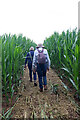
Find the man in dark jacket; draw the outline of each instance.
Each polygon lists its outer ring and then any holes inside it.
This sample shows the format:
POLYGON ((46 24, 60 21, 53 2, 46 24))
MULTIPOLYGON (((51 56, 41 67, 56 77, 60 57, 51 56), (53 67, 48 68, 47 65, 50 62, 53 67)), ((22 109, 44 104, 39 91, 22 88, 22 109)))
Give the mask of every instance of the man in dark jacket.
MULTIPOLYGON (((32 82, 32 65, 34 53, 34 47, 30 47, 29 51, 30 49, 30 52, 28 52, 25 60, 25 67, 26 69, 26 65, 28 61, 28 66, 29 72, 30 82, 32 82)), ((34 73, 33 71, 34 81, 34 86, 37 86, 36 79, 36 72, 34 73)))

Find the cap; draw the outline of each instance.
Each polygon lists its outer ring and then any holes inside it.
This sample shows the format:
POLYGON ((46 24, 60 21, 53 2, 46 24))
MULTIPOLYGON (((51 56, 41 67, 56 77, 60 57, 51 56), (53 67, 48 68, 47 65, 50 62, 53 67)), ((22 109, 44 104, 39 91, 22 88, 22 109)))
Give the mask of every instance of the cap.
POLYGON ((34 47, 31 46, 29 50, 32 51, 34 51, 34 47))

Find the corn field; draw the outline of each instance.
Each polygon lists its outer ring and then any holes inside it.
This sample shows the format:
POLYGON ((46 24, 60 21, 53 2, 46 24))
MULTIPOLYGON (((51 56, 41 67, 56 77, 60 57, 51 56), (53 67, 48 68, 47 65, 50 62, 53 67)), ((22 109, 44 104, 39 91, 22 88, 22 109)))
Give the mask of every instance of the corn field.
MULTIPOLYGON (((4 35, 0 37, 0 42, 2 42, 2 94, 4 94, 6 98, 7 102, 8 102, 9 94, 11 97, 11 101, 15 91, 17 91, 17 87, 20 85, 21 81, 21 76, 23 75, 24 67, 24 63, 25 59, 24 59, 26 55, 29 50, 30 46, 34 46, 35 48, 36 44, 34 42, 29 39, 26 40, 26 37, 22 37, 22 35, 19 35, 18 37, 15 35, 13 35, 13 36, 9 34, 10 35, 4 35)), ((1 55, 0 58, 1 60, 1 55)), ((1 69, 1 65, 0 67, 1 69)))
MULTIPOLYGON (((23 76, 24 70, 25 58, 27 54, 28 51, 29 53, 29 49, 32 45, 35 49, 36 47, 36 43, 35 43, 29 39, 27 39, 21 35, 17 36, 8 34, 10 35, 4 34, 6 35, 0 36, 0 74, 0 91, 2 87, 2 95, 5 96, 7 104, 8 102, 9 104, 9 98, 12 103, 13 96, 17 91, 18 85, 19 87, 22 81, 21 77, 23 76), (2 63, 2 67, 1 65, 2 63), (2 86, 1 84, 2 82, 2 86)), ((77 32, 77 29, 74 29, 72 32, 68 30, 65 33, 63 30, 62 34, 60 34, 56 32, 48 38, 47 37, 44 41, 44 45, 45 47, 48 51, 51 62, 51 67, 54 68, 55 68, 60 71, 60 73, 59 75, 61 79, 65 78, 70 81, 73 86, 76 90, 80 98, 80 32, 77 32)), ((10 115, 12 110, 14 106, 12 108, 8 110, 4 115, 3 113, 3 118, 6 114, 10 115)))
POLYGON ((61 72, 63 73, 59 75, 61 76, 59 77, 63 78, 64 77, 68 79, 66 80, 69 80, 75 88, 79 94, 80 96, 80 32, 77 33, 77 29, 73 30, 72 32, 68 30, 66 31, 68 32, 64 32, 63 30, 62 34, 60 34, 56 32, 48 38, 47 37, 45 41, 44 39, 44 44, 46 48, 48 51, 51 61, 51 67, 55 67, 56 68, 61 72), (63 71, 65 72, 62 72, 63 71))
MULTIPOLYGON (((44 45, 48 51, 50 57, 51 63, 51 67, 54 67, 60 70, 60 71, 64 71, 64 73, 60 74, 61 79, 62 78, 64 77, 68 79, 72 84, 78 92, 79 94, 80 86, 80 50, 80 32, 77 33, 77 29, 76 29, 71 32, 68 29, 66 33, 63 30, 62 34, 60 34, 56 32, 54 32, 54 34, 45 40, 44 41, 44 45)), ((26 37, 22 37, 22 35, 19 35, 18 37, 15 35, 8 35, 4 34, 6 35, 0 36, 0 45, 2 45, 2 49, 0 51, 3 54, 0 54, 0 63, 2 58, 2 94, 3 94, 7 97, 6 98, 8 102, 8 92, 11 96, 11 100, 13 96, 15 91, 17 91, 17 86, 19 86, 21 82, 21 75, 23 75, 24 67, 24 63, 25 59, 24 59, 26 55, 29 50, 30 46, 34 46, 35 49, 36 45, 33 41, 32 41, 29 39, 26 40, 26 37)), ((1 74, 1 64, 0 66, 0 76, 1 74)))

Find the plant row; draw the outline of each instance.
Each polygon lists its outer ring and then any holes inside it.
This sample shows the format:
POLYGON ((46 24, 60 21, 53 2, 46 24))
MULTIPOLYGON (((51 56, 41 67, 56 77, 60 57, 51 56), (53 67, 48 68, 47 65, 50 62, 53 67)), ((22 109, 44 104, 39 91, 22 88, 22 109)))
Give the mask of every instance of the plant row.
POLYGON ((29 39, 26 39, 26 37, 24 37, 21 35, 18 36, 14 35, 9 35, 11 34, 7 35, 6 34, 0 37, 0 41, 2 44, 2 94, 6 96, 7 102, 10 95, 11 99, 11 101, 14 94, 17 90, 17 89, 21 82, 21 76, 23 75, 24 67, 24 63, 25 59, 24 59, 26 55, 29 50, 30 46, 34 46, 35 48, 36 44, 34 42, 29 39))
POLYGON ((54 32, 54 34, 44 40, 44 44, 46 48, 48 51, 51 61, 51 67, 55 67, 60 73, 60 77, 63 79, 64 77, 72 83, 72 84, 80 95, 80 32, 77 32, 77 29, 75 29, 72 31, 67 30, 65 33, 64 31, 60 34, 56 32, 54 32))

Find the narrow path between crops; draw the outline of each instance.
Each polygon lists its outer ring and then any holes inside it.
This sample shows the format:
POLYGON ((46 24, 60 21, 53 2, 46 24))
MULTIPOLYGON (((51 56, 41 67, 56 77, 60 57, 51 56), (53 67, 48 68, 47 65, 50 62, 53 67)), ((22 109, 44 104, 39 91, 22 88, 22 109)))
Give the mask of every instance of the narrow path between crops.
MULTIPOLYGON (((29 82, 28 69, 26 69, 24 73, 23 81, 21 87, 19 89, 19 97, 13 110, 13 118, 55 118, 59 120, 69 119, 72 120, 80 118, 80 117, 77 113, 77 108, 74 102, 72 101, 74 101, 72 96, 71 93, 64 88, 62 83, 57 74, 51 69, 50 70, 47 74, 48 88, 49 89, 43 92, 40 92, 39 90, 39 86, 35 87, 34 86, 33 82, 29 82), (57 96, 54 92, 54 89, 52 88, 54 84, 58 84, 58 91, 56 92, 58 92, 57 96)), ((38 79, 37 82, 38 84, 38 79)))

